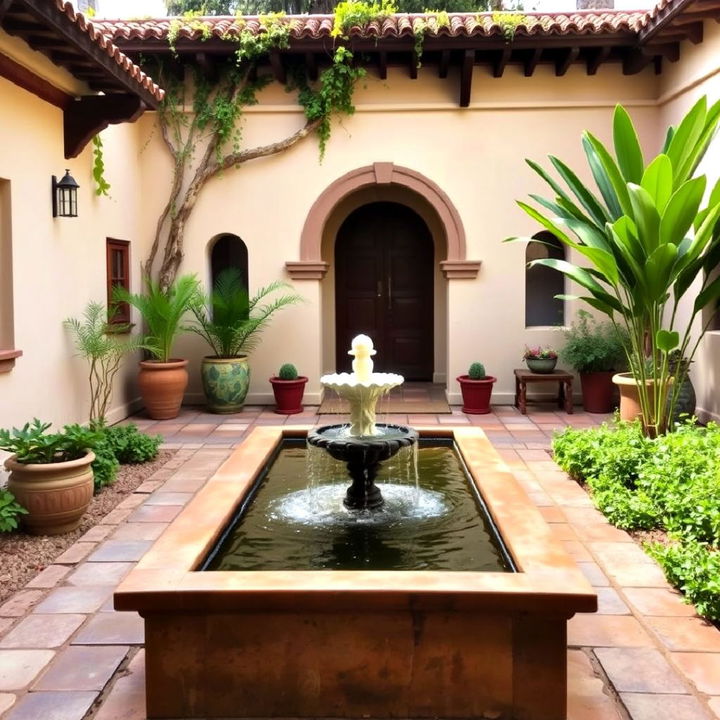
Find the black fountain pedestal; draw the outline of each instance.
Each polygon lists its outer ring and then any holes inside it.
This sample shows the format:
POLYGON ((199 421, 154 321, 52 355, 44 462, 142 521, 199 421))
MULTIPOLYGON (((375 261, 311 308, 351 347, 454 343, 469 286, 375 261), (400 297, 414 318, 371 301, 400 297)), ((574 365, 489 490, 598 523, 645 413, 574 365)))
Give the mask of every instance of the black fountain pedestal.
POLYGON ((324 426, 310 432, 307 439, 311 445, 325 450, 335 459, 345 462, 352 482, 346 493, 344 503, 350 510, 378 509, 384 502, 381 492, 374 482, 383 461, 390 459, 403 447, 409 447, 417 442, 418 434, 414 429, 404 426, 389 424, 376 424, 379 435, 356 437, 343 435, 347 430, 347 425, 336 425, 324 426))

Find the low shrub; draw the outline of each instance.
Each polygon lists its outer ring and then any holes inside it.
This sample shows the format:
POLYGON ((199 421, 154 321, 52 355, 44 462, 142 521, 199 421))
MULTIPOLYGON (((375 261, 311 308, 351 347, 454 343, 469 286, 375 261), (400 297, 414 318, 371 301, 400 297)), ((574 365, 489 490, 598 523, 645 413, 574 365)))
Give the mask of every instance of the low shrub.
POLYGON ((0 532, 10 532, 18 528, 18 516, 22 514, 27 514, 27 510, 20 505, 15 499, 14 495, 6 489, 0 489, 0 532))
POLYGON ((706 428, 688 422, 677 427, 675 432, 652 439, 643 437, 639 423, 617 423, 587 430, 568 429, 555 437, 553 443, 556 462, 573 477, 587 482, 597 506, 614 525, 625 529, 664 529, 670 537, 669 545, 653 544, 647 548, 663 567, 669 581, 678 586, 705 616, 716 620, 720 619, 720 473, 720 426, 710 422, 706 428))
POLYGON ((95 459, 92 464, 95 492, 102 488, 115 482, 117 474, 120 464, 116 457, 112 447, 105 437, 94 446, 95 459))
POLYGON ((105 437, 106 441, 112 449, 117 460, 122 464, 135 464, 147 462, 156 458, 162 441, 162 435, 151 436, 141 432, 135 424, 105 428, 105 437))

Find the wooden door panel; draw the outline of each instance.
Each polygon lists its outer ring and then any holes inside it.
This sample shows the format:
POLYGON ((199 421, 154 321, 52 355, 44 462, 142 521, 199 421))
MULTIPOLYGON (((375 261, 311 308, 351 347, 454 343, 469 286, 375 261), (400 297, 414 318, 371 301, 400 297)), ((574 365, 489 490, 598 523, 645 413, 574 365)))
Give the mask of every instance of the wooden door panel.
POLYGON ((412 210, 399 204, 379 202, 366 205, 351 213, 339 230, 335 247, 336 270, 336 358, 338 370, 349 370, 351 359, 347 354, 352 337, 360 331, 372 336, 378 351, 377 368, 397 372, 412 380, 431 380, 433 368, 433 306, 434 250, 432 238, 423 220, 412 210))

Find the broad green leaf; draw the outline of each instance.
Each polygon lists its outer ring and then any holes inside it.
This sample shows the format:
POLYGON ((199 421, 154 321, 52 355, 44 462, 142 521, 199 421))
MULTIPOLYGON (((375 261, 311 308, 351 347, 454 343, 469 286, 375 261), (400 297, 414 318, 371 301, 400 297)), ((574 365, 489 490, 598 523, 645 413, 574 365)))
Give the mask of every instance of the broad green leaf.
POLYGON ((581 296, 580 299, 601 312, 612 318, 616 310, 622 314, 623 310, 622 308, 618 310, 613 308, 612 306, 595 297, 581 296))
POLYGON ((661 329, 656 332, 655 338, 655 342, 658 349, 665 353, 669 353, 679 345, 680 339, 679 333, 675 331, 670 331, 661 329))
POLYGON ((694 313, 698 312, 708 305, 714 302, 717 302, 720 297, 720 276, 719 276, 700 292, 697 297, 694 304, 694 313))
POLYGON ((616 105, 613 120, 613 136, 616 158, 623 176, 626 182, 640 183, 643 175, 644 163, 642 152, 636 132, 628 113, 621 105, 616 105))
POLYGON ((675 126, 669 126, 667 130, 666 135, 661 152, 662 154, 666 154, 676 130, 675 126))
POLYGON ((672 194, 673 186, 673 175, 672 164, 667 155, 660 154, 649 164, 642 177, 641 186, 650 194, 659 213, 662 215, 664 209, 672 194))
POLYGON ((629 182, 628 189, 633 210, 633 214, 638 233, 638 238, 647 254, 652 253, 659 244, 659 235, 660 217, 649 193, 640 186, 629 182))
POLYGON ((559 218, 575 218, 585 222, 587 219, 585 215, 580 212, 576 215, 577 208, 567 206, 562 198, 557 198, 555 203, 538 195, 530 194, 530 197, 539 204, 559 218))
POLYGON ((682 185, 674 192, 667 205, 661 219, 660 226, 660 242, 679 244, 692 226, 706 187, 706 181, 704 175, 688 181, 682 185))
POLYGON ((563 188, 538 164, 526 158, 525 162, 550 186, 558 198, 563 200, 568 211, 572 214, 580 218, 587 217, 580 207, 577 206, 563 188))
POLYGON ((586 131, 584 135, 594 150, 600 162, 606 178, 610 183, 622 211, 626 214, 632 215, 632 208, 629 196, 627 185, 614 159, 601 142, 594 136, 590 133, 586 131))
POLYGON ((665 244, 658 247, 649 257, 645 266, 645 270, 650 301, 660 301, 663 296, 667 293, 671 283, 671 271, 677 257, 677 247, 672 244, 665 244))
POLYGON ((677 186, 693 175, 698 165, 701 161, 706 151, 716 132, 720 118, 720 101, 710 107, 705 117, 704 127, 694 146, 688 150, 687 154, 680 168, 676 169, 675 176, 675 185, 677 186))
POLYGON ((564 218, 563 223, 577 235, 586 246, 598 248, 609 252, 610 248, 605 234, 597 229, 596 226, 585 223, 574 218, 564 218))
POLYGON ((680 170, 688 156, 692 151, 704 128, 707 109, 707 98, 703 95, 685 116, 675 131, 666 153, 669 157, 673 164, 675 185, 678 186, 688 178, 680 176, 680 170))
POLYGON ((612 220, 619 218, 623 213, 619 200, 611 182, 605 170, 598 154, 589 139, 585 132, 582 138, 582 144, 594 179, 608 208, 612 220))
POLYGON ((544 227, 551 232, 563 243, 573 245, 573 240, 567 236, 560 226, 558 225, 534 208, 521 201, 517 201, 517 203, 527 214, 538 222, 544 227))
POLYGON ((602 227, 609 217, 606 211, 591 192, 587 189, 572 170, 564 163, 554 156, 550 156, 550 160, 558 172, 592 218, 597 226, 602 227))

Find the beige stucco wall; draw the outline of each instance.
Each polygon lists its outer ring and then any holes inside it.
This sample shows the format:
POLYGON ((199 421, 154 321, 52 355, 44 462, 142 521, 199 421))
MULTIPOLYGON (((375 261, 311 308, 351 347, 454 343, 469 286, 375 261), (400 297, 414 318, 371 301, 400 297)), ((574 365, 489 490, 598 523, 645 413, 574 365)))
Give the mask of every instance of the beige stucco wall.
MULTIPOLYGON (((0 282, 4 285, 12 278, 12 318, 2 317, 14 325, 15 347, 24 352, 10 372, 0 374, 0 427, 18 426, 36 417, 57 424, 88 420, 89 400, 85 363, 77 358, 62 320, 70 316, 79 317, 90 299, 106 302, 106 235, 136 241, 142 220, 139 210, 140 187, 136 180, 139 168, 137 127, 130 125, 113 127, 105 133, 107 176, 112 185, 111 198, 95 198, 91 175, 92 153, 88 147, 77 159, 64 160, 62 111, 0 77, 0 177, 7 202, 2 205, 2 243, 11 246, 12 263, 4 262, 0 268, 0 282), (51 207, 51 175, 62 176, 66 167, 81 186, 78 195, 79 218, 53 218, 51 207)), ((133 397, 134 360, 121 374, 112 403, 111 420, 123 418, 133 397)), ((74 92, 81 89, 37 54, 28 50, 23 64, 33 68, 59 87, 74 92)), ((0 36, 0 51, 22 58, 15 40, 0 36)))
MULTIPOLYGON (((336 126, 324 161, 319 163, 316 143, 307 141, 276 157, 259 160, 210 182, 202 194, 187 227, 184 272, 198 272, 203 279, 209 277, 207 243, 220 232, 237 233, 248 245, 251 289, 285 276, 284 262, 300 259, 300 235, 311 205, 328 186, 348 172, 378 162, 391 162, 423 174, 446 192, 462 219, 467 237, 467 259, 483 261, 475 280, 446 280, 438 270, 436 278, 435 345, 436 379, 448 378, 449 397, 454 403, 460 399, 455 379, 476 358, 498 379, 494 395, 495 402, 513 402, 513 368, 519 366, 524 344, 561 343, 561 330, 524 328, 524 244, 502 245, 502 238, 535 233, 539 229, 515 206, 515 199, 546 190, 524 163, 525 156, 541 161, 548 153, 557 154, 587 178, 580 140, 582 130, 588 128, 608 140, 613 106, 620 100, 629 107, 649 150, 657 146, 657 77, 650 72, 626 78, 618 66, 603 66, 596 77, 587 77, 582 67, 573 67, 565 78, 557 78, 550 68, 541 67, 533 78, 524 78, 519 68, 509 68, 502 79, 491 78, 485 68, 476 68, 470 109, 457 107, 458 79, 439 80, 433 68, 423 68, 417 81, 410 80, 404 69, 391 70, 386 82, 369 75, 356 92, 357 113, 336 126)), ((324 279, 294 282, 306 302, 279 315, 251 360, 253 376, 249 402, 270 402, 271 394, 267 379, 281 362, 293 362, 310 378, 305 401, 318 402, 320 389, 318 376, 334 366, 334 275, 331 268, 324 279)), ((248 111, 244 132, 246 146, 280 139, 302 125, 302 116, 281 87, 270 87, 263 93, 260 105, 248 111)), ((170 167, 157 132, 152 132, 150 115, 140 125, 149 142, 141 157, 143 182, 157 188, 168 186, 170 167)), ((192 359, 190 400, 202 399, 196 370, 204 349, 196 337, 188 337, 177 348, 192 359)), ((323 259, 332 263, 332 248, 337 227, 358 201, 350 198, 330 219, 323 238, 323 259)), ((143 224, 148 240, 164 199, 160 193, 148 193, 143 209, 143 224)), ((372 199, 392 199, 393 190, 374 190, 372 199)), ((566 317, 571 320, 575 309, 572 302, 566 317)), ((446 249, 437 247, 438 261, 446 249)))
MULTIPOLYGON (((706 21, 704 25, 704 42, 698 46, 687 42, 682 44, 680 61, 668 67, 661 78, 659 89, 659 124, 663 129, 670 125, 676 125, 688 109, 703 95, 707 95, 710 103, 720 101, 720 25, 713 21, 706 21)), ((704 419, 720 419, 720 330, 710 330, 702 341, 692 368, 692 377, 698 400, 698 413, 704 419)), ((708 193, 720 176, 720 139, 716 139, 710 147, 698 171, 708 175, 708 193)), ((700 281, 688 294, 688 300, 683 303, 679 319, 680 328, 686 326, 690 316, 694 289, 700 288, 700 281)), ((708 319, 711 312, 710 308, 697 317, 694 324, 696 333, 708 319)))

